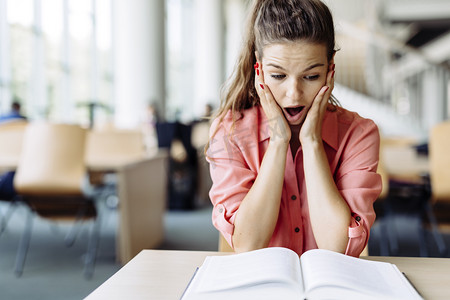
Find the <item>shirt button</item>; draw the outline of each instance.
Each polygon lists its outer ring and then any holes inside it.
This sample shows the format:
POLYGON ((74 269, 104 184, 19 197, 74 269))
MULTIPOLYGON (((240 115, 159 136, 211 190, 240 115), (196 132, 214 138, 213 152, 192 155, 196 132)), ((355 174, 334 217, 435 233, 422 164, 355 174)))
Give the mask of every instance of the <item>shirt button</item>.
POLYGON ((299 227, 296 227, 295 230, 296 234, 297 233, 300 231, 299 227))
POLYGON ((291 198, 291 200, 296 200, 297 199, 296 195, 292 195, 291 198))
POLYGON ((355 220, 359 222, 361 219, 361 217, 360 216, 357 216, 356 215, 355 220))
POLYGON ((217 211, 219 211, 219 213, 223 213, 223 208, 221 208, 217 211))

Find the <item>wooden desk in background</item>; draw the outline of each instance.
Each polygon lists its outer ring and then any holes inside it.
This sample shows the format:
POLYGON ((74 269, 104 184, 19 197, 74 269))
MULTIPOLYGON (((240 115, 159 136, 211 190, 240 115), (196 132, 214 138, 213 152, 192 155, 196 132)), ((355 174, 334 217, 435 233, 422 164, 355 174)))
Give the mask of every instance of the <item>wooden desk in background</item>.
MULTIPOLYGON (((220 252, 178 251, 156 250, 144 250, 88 296, 86 300, 121 299, 133 300, 144 299, 173 300, 179 299, 197 267, 202 264, 207 255, 226 255, 231 253, 220 252)), ((450 258, 416 258, 394 257, 375 257, 369 256, 364 259, 389 262, 397 265, 401 272, 405 272, 412 283, 425 299, 437 300, 450 298, 450 258)))
MULTIPOLYGON (((167 189, 167 162, 168 152, 162 151, 154 156, 114 167, 117 175, 118 195, 120 200, 119 207, 119 223, 117 236, 116 257, 121 264, 125 264, 143 249, 147 249, 157 247, 163 241, 164 227, 164 214, 166 209, 167 189)), ((104 165, 105 169, 109 169, 107 165, 104 165)))

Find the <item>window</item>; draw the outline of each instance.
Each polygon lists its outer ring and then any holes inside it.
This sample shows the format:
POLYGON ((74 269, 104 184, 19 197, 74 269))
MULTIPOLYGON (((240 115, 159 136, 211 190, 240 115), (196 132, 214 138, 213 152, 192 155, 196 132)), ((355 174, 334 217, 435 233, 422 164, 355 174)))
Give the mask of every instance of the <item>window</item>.
MULTIPOLYGON (((13 99, 2 99, 8 95, 21 101, 24 113, 32 119, 43 119, 62 122, 71 122, 88 125, 90 121, 90 108, 94 106, 99 118, 106 118, 111 110, 112 101, 113 77, 111 50, 111 0, 1 0, 0 3, 6 1, 7 23, 7 34, 2 34, 1 41, 10 47, 5 51, 0 51, 2 61, 6 61, 10 69, 0 71, 0 83, 2 102, 9 102, 13 99)), ((4 104, 1 109, 6 110, 4 104)))
POLYGON ((168 81, 167 82, 167 90, 166 107, 168 120, 188 120, 192 118, 193 112, 193 93, 194 79, 192 75, 194 72, 194 46, 193 42, 195 38, 193 27, 194 25, 194 5, 193 1, 187 0, 169 0, 167 3, 167 56, 166 69, 168 81))

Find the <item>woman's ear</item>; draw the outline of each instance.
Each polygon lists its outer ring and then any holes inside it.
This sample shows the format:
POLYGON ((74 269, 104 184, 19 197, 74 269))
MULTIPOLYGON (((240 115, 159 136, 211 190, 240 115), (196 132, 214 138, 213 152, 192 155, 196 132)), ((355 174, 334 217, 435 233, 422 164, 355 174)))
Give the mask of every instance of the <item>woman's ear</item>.
POLYGON ((332 57, 329 62, 329 66, 333 66, 331 65, 335 64, 334 59, 336 52, 337 51, 334 51, 332 57))

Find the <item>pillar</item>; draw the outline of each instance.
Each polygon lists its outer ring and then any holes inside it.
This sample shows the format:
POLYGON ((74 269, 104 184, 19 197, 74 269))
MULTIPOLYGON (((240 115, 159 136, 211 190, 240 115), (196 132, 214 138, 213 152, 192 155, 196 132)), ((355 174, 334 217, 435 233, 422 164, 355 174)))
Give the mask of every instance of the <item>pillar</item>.
POLYGON ((156 102, 160 115, 165 109, 165 25, 165 11, 164 0, 136 0, 124 1, 118 0, 113 2, 113 18, 114 28, 113 45, 114 69, 115 79, 114 83, 115 125, 122 128, 132 128, 138 126, 141 121, 145 108, 150 101, 156 102))
POLYGON ((220 88, 224 80, 224 21, 223 0, 195 0, 194 5, 195 20, 194 31, 194 37, 195 41, 194 46, 194 79, 193 105, 191 106, 193 110, 193 115, 198 116, 202 115, 206 104, 211 103, 218 108, 220 88))
POLYGON ((11 100, 11 94, 9 86, 11 78, 10 61, 9 27, 7 19, 7 9, 6 0, 0 0, 0 114, 5 113, 9 111, 11 100))

